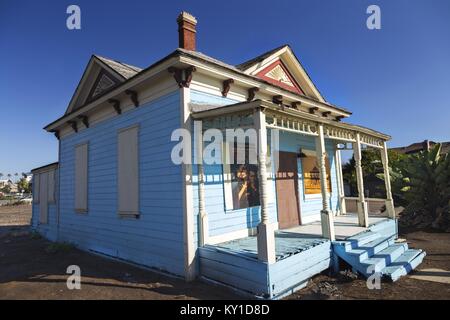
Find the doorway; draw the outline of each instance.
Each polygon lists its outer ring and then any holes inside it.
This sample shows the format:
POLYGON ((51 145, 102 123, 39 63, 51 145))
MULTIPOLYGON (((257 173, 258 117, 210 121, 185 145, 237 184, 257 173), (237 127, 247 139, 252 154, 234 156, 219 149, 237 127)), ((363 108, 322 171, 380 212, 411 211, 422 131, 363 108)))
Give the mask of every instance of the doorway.
POLYGON ((276 176, 277 207, 279 228, 283 229, 297 226, 301 224, 298 191, 298 180, 297 153, 279 151, 279 164, 276 176))

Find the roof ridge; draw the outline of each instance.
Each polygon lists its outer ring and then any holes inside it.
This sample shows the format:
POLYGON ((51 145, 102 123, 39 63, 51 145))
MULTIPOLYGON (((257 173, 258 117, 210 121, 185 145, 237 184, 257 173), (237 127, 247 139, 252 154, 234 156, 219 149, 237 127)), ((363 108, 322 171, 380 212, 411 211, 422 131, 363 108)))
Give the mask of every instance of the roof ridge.
POLYGON ((286 47, 290 48, 291 47, 287 44, 283 44, 285 45, 282 45, 267 51, 257 56, 242 63, 235 66, 237 68, 241 70, 243 69, 247 69, 250 66, 254 64, 263 60, 275 52, 281 50, 281 49, 286 47))

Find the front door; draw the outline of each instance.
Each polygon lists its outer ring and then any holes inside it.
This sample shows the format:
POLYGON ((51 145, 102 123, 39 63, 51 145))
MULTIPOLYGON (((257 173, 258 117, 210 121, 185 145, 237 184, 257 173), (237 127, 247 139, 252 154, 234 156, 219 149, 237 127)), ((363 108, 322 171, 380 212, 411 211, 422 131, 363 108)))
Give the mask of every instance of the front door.
POLYGON ((297 157, 296 153, 279 151, 279 166, 276 177, 277 204, 279 228, 283 229, 296 226, 300 224, 300 213, 298 193, 298 178, 297 157))

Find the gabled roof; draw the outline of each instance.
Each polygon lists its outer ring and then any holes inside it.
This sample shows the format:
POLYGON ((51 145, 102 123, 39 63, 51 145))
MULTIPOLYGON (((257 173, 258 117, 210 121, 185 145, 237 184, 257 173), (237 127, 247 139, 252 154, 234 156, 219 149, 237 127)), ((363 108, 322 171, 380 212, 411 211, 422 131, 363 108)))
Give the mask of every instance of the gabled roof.
POLYGON ((65 114, 68 114, 77 109, 88 101, 92 101, 104 94, 135 75, 143 69, 137 67, 114 60, 96 55, 93 55, 89 61, 87 66, 71 100, 65 114))
MULTIPOLYGON (((236 66, 231 65, 197 51, 194 51, 178 48, 168 55, 144 69, 139 68, 113 60, 93 55, 88 64, 73 97, 65 114, 43 128, 48 131, 55 131, 57 127, 80 114, 92 105, 95 100, 112 92, 119 91, 120 87, 124 86, 128 83, 140 79, 144 79, 147 74, 160 65, 172 58, 179 57, 193 58, 194 60, 230 71, 239 76, 281 89, 287 93, 288 91, 281 86, 271 83, 264 79, 250 73, 251 69, 257 65, 257 61, 263 62, 271 57, 270 53, 279 55, 284 54, 281 58, 288 61, 287 65, 290 69, 289 70, 297 75, 304 73, 303 79, 311 81, 293 54, 289 47, 283 46, 256 58, 249 62, 236 66), (101 69, 108 71, 114 78, 117 82, 117 84, 109 88, 96 98, 91 100, 87 100, 87 95, 92 88, 93 82, 97 79, 101 69), (245 70, 240 69, 243 65, 247 65, 245 70), (260 58, 267 55, 267 58, 260 58)), ((351 112, 343 108, 324 101, 320 94, 316 95, 310 93, 306 95, 298 94, 292 91, 288 93, 299 96, 297 97, 324 108, 334 110, 347 116, 351 115, 351 112)), ((308 88, 312 88, 318 93, 312 82, 308 88)))
POLYGON ((291 90, 322 102, 326 101, 314 84, 306 71, 303 67, 299 60, 295 55, 289 45, 283 45, 262 54, 235 67, 249 75, 256 76, 275 83, 277 82, 266 78, 274 68, 278 68, 278 73, 282 73, 285 78, 288 79, 291 84, 291 90))
POLYGON ((244 71, 261 62, 265 59, 271 55, 284 48, 284 47, 288 47, 288 45, 282 45, 282 46, 275 48, 266 52, 262 54, 243 63, 236 65, 236 69, 237 68, 241 70, 244 71))
POLYGON ((113 69, 125 79, 129 79, 130 78, 141 71, 142 71, 142 69, 138 67, 123 63, 119 61, 114 60, 99 56, 100 55, 95 55, 93 56, 97 58, 113 69))

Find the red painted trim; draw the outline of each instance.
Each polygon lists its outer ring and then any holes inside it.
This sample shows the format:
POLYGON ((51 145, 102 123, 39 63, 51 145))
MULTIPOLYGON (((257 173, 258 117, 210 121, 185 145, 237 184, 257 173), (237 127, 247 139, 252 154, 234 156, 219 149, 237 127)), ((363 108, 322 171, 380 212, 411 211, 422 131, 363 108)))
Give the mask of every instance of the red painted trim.
POLYGON ((274 84, 288 90, 304 95, 304 93, 300 86, 298 84, 291 75, 285 66, 281 61, 282 60, 277 60, 259 72, 256 76, 264 80, 274 84), (290 81, 293 83, 294 87, 271 78, 266 76, 265 75, 278 65, 282 66, 281 67, 287 75, 290 81))

